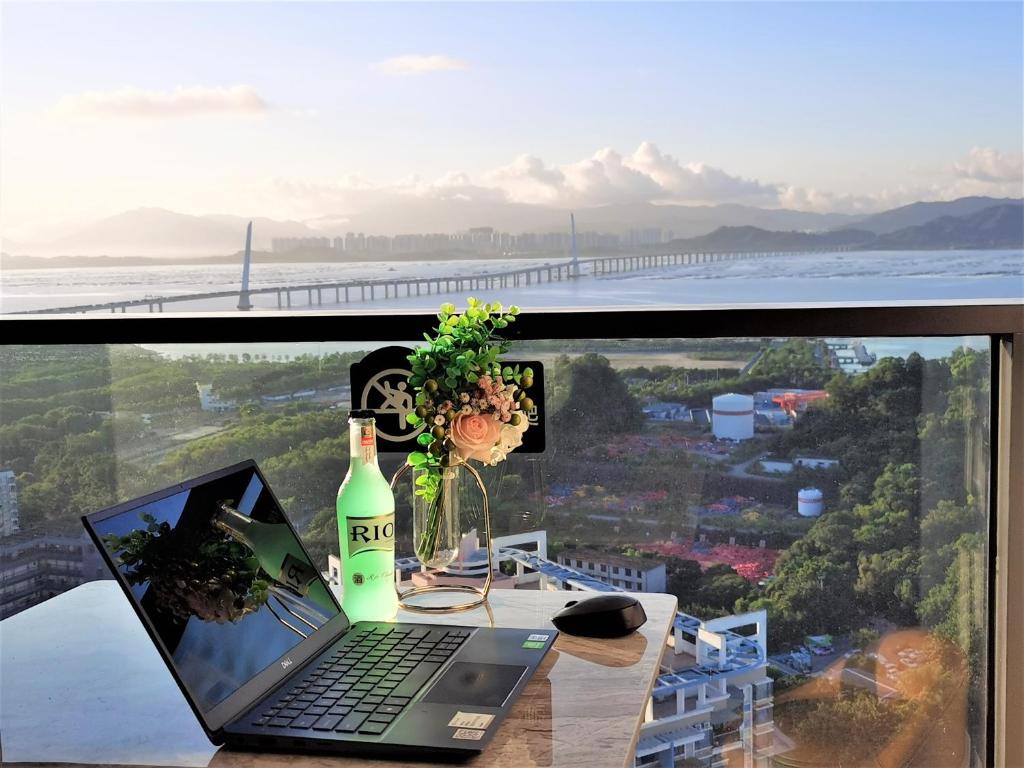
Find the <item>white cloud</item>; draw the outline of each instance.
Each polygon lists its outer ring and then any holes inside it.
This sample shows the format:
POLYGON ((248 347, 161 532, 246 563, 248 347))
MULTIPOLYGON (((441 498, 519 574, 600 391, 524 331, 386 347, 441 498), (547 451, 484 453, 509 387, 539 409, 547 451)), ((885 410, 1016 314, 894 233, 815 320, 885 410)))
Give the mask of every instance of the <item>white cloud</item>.
POLYGON ((494 188, 503 190, 511 200, 519 202, 529 202, 543 204, 558 204, 565 182, 565 176, 560 170, 546 166, 543 160, 533 155, 525 154, 518 157, 511 163, 484 174, 484 181, 494 188))
POLYGON ((1009 152, 1004 153, 992 148, 973 147, 965 158, 954 163, 953 170, 958 177, 980 181, 997 183, 1008 182, 1021 182, 1024 178, 1024 154, 1009 152))
POLYGON ((589 158, 559 167, 549 167, 537 156, 524 155, 507 165, 485 174, 486 181, 505 190, 511 199, 518 202, 586 206, 649 201, 698 203, 736 202, 771 205, 778 201, 778 186, 741 178, 704 163, 691 163, 685 166, 650 142, 644 142, 632 154, 624 156, 610 148, 601 149, 589 158))
POLYGON ((217 114, 254 115, 266 113, 271 108, 252 86, 236 85, 231 87, 178 87, 170 91, 147 90, 131 87, 127 87, 111 91, 91 91, 63 97, 56 105, 56 111, 64 115, 95 117, 132 117, 149 118, 180 117, 217 114))
POLYGON ((372 68, 389 75, 417 75, 431 72, 446 71, 459 71, 468 69, 468 63, 458 58, 440 54, 426 55, 409 54, 391 58, 373 64, 372 68))
POLYGON ((607 147, 584 159, 559 166, 550 165, 537 155, 527 154, 474 178, 463 172, 451 172, 433 181, 414 176, 388 184, 375 184, 362 177, 346 177, 326 182, 276 180, 277 190, 312 214, 354 213, 385 204, 399 204, 407 198, 523 203, 561 208, 649 202, 697 205, 730 203, 818 212, 871 213, 921 200, 948 200, 969 195, 1020 195, 1020 181, 1004 180, 1016 173, 1013 156, 989 150, 972 151, 973 165, 957 163, 958 173, 930 184, 904 185, 868 194, 852 195, 785 183, 772 183, 735 175, 703 162, 682 162, 645 141, 633 153, 624 155, 607 147))
POLYGON ((691 162, 684 165, 670 155, 662 153, 656 145, 650 142, 643 142, 627 161, 629 166, 650 176, 675 200, 697 202, 741 202, 751 204, 773 205, 778 203, 780 186, 733 175, 702 162, 691 162))

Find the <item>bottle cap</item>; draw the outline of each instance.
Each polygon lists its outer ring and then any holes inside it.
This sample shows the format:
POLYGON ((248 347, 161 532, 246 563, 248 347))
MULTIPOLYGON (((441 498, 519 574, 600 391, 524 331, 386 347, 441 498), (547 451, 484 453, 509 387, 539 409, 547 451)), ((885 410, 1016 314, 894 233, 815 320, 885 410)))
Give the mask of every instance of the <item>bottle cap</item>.
POLYGON ((351 419, 374 419, 376 414, 374 410, 366 409, 360 409, 358 410, 353 410, 349 411, 348 418, 351 419))

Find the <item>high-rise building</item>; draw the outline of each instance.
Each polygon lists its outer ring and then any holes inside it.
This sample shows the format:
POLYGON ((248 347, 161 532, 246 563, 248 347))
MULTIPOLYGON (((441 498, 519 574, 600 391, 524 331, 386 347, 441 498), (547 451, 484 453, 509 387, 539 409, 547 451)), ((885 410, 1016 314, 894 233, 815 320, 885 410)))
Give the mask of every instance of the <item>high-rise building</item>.
POLYGON ((17 493, 16 480, 13 470, 0 470, 0 537, 6 537, 16 533, 20 530, 20 522, 17 493))
POLYGON ((0 551, 0 619, 10 616, 86 582, 111 577, 89 537, 84 532, 77 536, 57 534, 19 534, 6 538, 0 551))

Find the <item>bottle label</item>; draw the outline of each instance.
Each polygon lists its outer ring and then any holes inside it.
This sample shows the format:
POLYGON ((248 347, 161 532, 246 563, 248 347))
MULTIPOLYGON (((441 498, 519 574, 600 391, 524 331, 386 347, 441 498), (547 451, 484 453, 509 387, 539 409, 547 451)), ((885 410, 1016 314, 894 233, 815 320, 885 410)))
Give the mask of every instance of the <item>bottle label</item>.
POLYGON ((376 454, 375 429, 372 424, 365 424, 360 426, 360 444, 363 462, 368 464, 376 460, 376 454))
POLYGON ((363 551, 393 551, 394 545, 394 512, 388 514, 374 517, 360 518, 346 518, 346 542, 347 554, 350 559, 363 551))
POLYGON ((290 554, 286 554, 282 562, 280 573, 276 575, 275 580, 302 595, 307 595, 310 585, 318 576, 315 568, 290 554))

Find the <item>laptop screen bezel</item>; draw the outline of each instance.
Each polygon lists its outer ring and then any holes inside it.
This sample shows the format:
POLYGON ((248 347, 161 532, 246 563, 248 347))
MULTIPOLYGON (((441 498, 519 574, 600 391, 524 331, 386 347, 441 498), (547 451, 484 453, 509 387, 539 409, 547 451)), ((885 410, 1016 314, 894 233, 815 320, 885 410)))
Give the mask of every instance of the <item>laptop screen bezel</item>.
POLYGON ((317 568, 316 572, 336 605, 338 614, 314 632, 245 683, 221 702, 204 712, 198 705, 196 697, 180 674, 168 649, 134 596, 130 586, 96 531, 96 524, 113 517, 237 472, 251 470, 256 473, 309 562, 313 562, 271 488, 254 460, 250 459, 83 517, 82 521, 100 554, 124 593, 210 739, 218 744, 223 742, 222 729, 321 652, 351 625, 337 600, 317 568))

